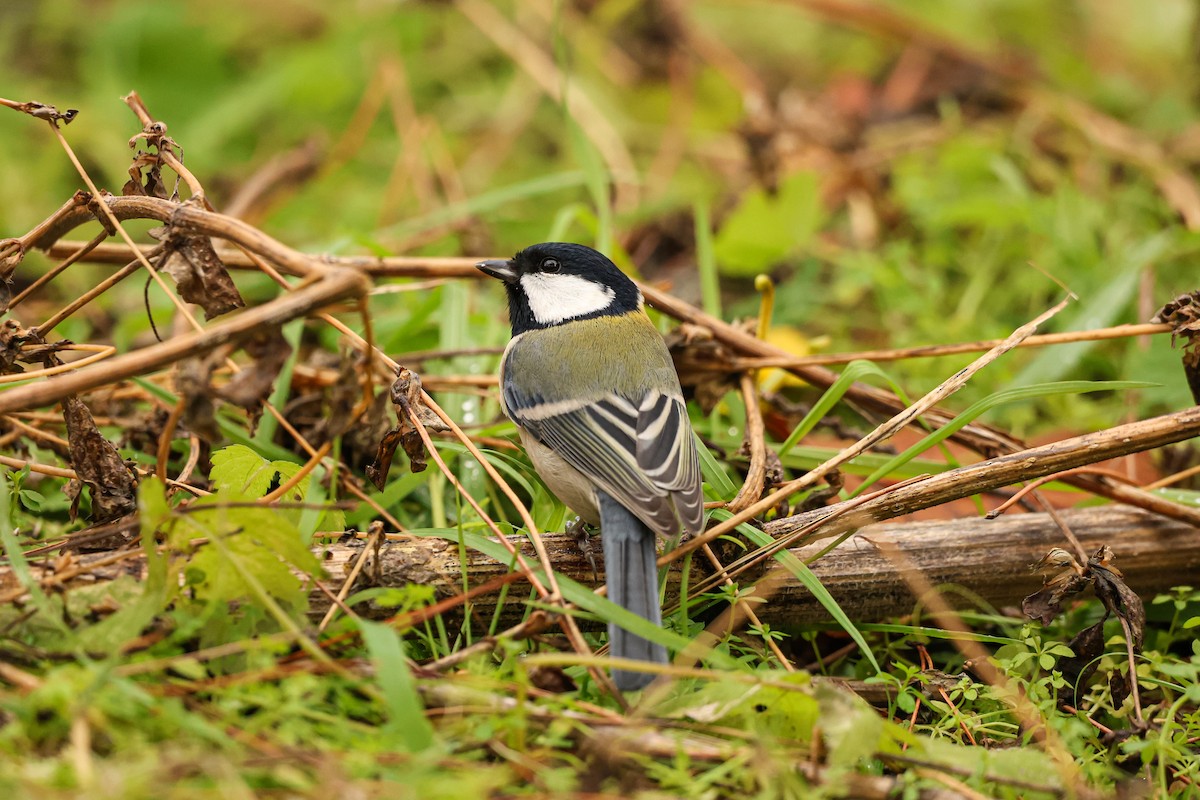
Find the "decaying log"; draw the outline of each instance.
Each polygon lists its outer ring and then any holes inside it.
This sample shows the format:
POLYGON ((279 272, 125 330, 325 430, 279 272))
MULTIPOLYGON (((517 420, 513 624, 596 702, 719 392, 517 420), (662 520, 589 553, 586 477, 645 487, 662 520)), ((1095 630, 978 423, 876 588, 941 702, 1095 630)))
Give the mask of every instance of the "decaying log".
MULTIPOLYGON (((1041 578, 1029 568, 1051 548, 1066 545, 1061 532, 1047 514, 1016 513, 993 520, 971 519, 870 525, 810 566, 852 620, 877 621, 912 611, 916 601, 902 575, 875 543, 894 545, 935 586, 960 586, 965 592, 950 591, 947 600, 962 608, 970 595, 996 607, 1014 604, 1041 587, 1041 578)), ((1128 507, 1106 506, 1059 513, 1089 553, 1105 543, 1114 549, 1117 565, 1133 589, 1147 599, 1178 584, 1193 584, 1200 571, 1200 529, 1128 507)), ((399 585, 407 582, 436 583, 448 594, 461 592, 460 554, 456 543, 419 541, 390 543, 381 548, 378 574, 383 585, 399 585)), ((756 613, 775 627, 829 620, 825 609, 798 581, 788 578, 756 613)), ((597 552, 598 583, 572 537, 559 534, 542 535, 557 571, 587 586, 603 585, 603 557, 597 552)), ((484 556, 467 552, 468 584, 474 587, 505 573, 507 569, 484 556)), ((335 585, 361 550, 359 544, 331 547, 326 565, 335 585)), ((512 587, 501 615, 502 623, 515 623, 524 609, 512 587)), ((480 619, 491 619, 497 595, 478 597, 473 606, 480 619)), ((667 603, 676 600, 681 572, 674 565, 668 575, 667 603)), ((803 559, 813 557, 830 543, 826 541, 790 551, 803 559)), ((706 576, 696 561, 690 581, 691 585, 706 576)), ((328 600, 313 595, 314 608, 328 607, 328 600)), ((373 565, 363 573, 377 574, 373 565)))
MULTIPOLYGON (((892 544, 935 586, 955 585, 965 590, 947 595, 955 606, 969 605, 966 595, 997 607, 1013 604, 1042 585, 1029 567, 1051 548, 1064 545, 1063 535, 1046 514, 1011 514, 992 521, 981 519, 875 524, 867 527, 810 566, 852 620, 875 621, 910 612, 916 602, 903 576, 876 544, 892 544)), ((1109 506, 1060 513, 1089 553, 1104 543, 1111 547, 1128 584, 1145 599, 1179 584, 1193 584, 1200 571, 1200 530, 1186 524, 1127 507, 1109 506)), ((387 542, 371 553, 354 589, 415 583, 435 585, 440 597, 458 594, 464 585, 458 543, 426 538, 387 542)), ((776 627, 827 620, 829 615, 807 590, 791 577, 781 584, 769 601, 756 609, 761 618, 776 627)), ((543 539, 558 572, 587 586, 603 584, 603 572, 596 576, 571 535, 545 533, 543 539)), ((320 547, 328 577, 324 585, 335 593, 366 546, 362 539, 320 547)), ((507 567, 468 549, 465 558, 468 585, 473 588, 507 573, 507 567)), ((110 579, 142 569, 139 556, 66 581, 65 588, 110 579)), ((516 622, 524 612, 527 590, 519 583, 511 585, 501 616, 502 625, 516 622)), ((491 620, 499 592, 475 598, 472 611, 482 620, 491 620)), ((326 591, 313 590, 312 611, 318 619, 331 602, 326 591)), ((53 582, 55 560, 30 564, 36 577, 53 582)), ((11 593, 18 584, 8 569, 0 569, 0 594, 11 593)), ((668 603, 676 598, 681 572, 674 565, 668 575, 668 603)), ((802 558, 814 556, 828 541, 791 551, 802 558)), ((111 559, 111 554, 75 557, 73 571, 89 559, 111 559)), ((692 566, 691 586, 705 577, 697 560, 692 566)), ((532 548, 520 537, 513 538, 533 563, 532 548)), ((373 616, 383 616, 387 610, 359 607, 355 611, 373 616)), ((596 552, 597 568, 603 569, 602 553, 596 552)), ((746 574, 738 580, 747 585, 754 579, 746 574)))

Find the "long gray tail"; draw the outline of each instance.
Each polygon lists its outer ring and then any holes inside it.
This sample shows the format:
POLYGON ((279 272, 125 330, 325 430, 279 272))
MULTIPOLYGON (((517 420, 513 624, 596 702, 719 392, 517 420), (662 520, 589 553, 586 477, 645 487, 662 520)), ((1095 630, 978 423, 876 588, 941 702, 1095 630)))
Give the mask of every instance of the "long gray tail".
MULTIPOLYGON (((661 609, 659 604, 654 533, 626 508, 600 491, 601 532, 604 553, 608 599, 657 625, 661 625, 661 609)), ((662 645, 653 643, 610 622, 608 626, 611 653, 614 657, 668 664, 667 652, 662 645)), ((631 691, 643 688, 655 678, 654 674, 613 669, 612 678, 621 691, 631 691)))

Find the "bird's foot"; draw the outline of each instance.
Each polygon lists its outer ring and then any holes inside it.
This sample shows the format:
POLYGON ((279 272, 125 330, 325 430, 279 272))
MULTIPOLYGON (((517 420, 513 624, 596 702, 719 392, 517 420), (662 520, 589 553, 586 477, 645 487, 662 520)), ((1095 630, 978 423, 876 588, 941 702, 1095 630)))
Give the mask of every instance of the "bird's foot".
POLYGON ((598 582, 598 572, 595 554, 591 539, 595 532, 594 527, 585 522, 580 517, 576 517, 564 526, 564 532, 573 537, 579 550, 590 566, 593 574, 593 580, 598 582))

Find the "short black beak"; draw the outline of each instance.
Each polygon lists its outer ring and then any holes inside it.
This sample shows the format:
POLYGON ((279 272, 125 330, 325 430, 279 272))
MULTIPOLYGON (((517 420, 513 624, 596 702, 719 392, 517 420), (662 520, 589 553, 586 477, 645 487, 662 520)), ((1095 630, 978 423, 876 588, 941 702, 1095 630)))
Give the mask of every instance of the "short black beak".
POLYGON ((518 275, 510 260, 485 260, 476 264, 476 267, 489 276, 493 277, 510 284, 516 282, 518 275))

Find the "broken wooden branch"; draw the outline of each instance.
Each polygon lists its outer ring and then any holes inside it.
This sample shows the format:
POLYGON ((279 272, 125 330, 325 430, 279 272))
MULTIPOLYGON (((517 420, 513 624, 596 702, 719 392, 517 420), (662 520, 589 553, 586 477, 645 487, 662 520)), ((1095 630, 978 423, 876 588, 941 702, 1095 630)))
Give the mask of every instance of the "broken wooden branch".
MULTIPOLYGON (((858 534, 811 564, 813 571, 853 621, 878 621, 911 612, 917 603, 904 576, 898 572, 879 546, 895 546, 934 586, 947 587, 947 599, 955 606, 1001 607, 1014 604, 1041 586, 1041 579, 1029 568, 1051 548, 1062 544, 1062 533, 1047 514, 1010 514, 995 520, 975 519, 876 524, 861 529, 858 534)), ((1060 513, 1088 550, 1109 544, 1129 586, 1147 599, 1176 585, 1193 583, 1200 565, 1200 537, 1190 525, 1126 507, 1108 506, 1060 513)), ((354 590, 377 586, 434 585, 442 597, 460 594, 464 583, 474 588, 509 572, 505 565, 469 549, 463 557, 456 542, 422 537, 386 542, 376 554, 369 553, 354 590)), ((792 576, 785 575, 769 601, 757 609, 762 620, 776 627, 829 620, 829 616, 817 599, 792 576)), ((112 562, 113 553, 78 556, 71 562, 72 579, 57 584, 54 560, 31 563, 31 572, 49 589, 60 591, 110 580, 145 569, 140 553, 80 575, 80 561, 112 562)), ((587 586, 603 586, 603 572, 594 577, 591 565, 579 549, 573 535, 554 533, 542 536, 557 573, 587 586)), ((320 549, 327 574, 326 589, 336 593, 366 545, 361 539, 325 545, 320 549)), ((514 624, 525 613, 524 592, 511 586, 499 615, 501 625, 514 624)), ((491 620, 500 596, 499 581, 494 592, 472 598, 472 612, 479 620, 491 620)), ((327 591, 313 590, 310 613, 318 620, 331 603, 327 591)), ((667 572, 667 603, 677 599, 681 573, 676 565, 667 572)), ((10 592, 18 585, 9 568, 0 568, 0 592, 10 592)), ((390 610, 361 604, 354 611, 368 616, 385 617, 390 610)), ((803 560, 819 553, 820 543, 789 551, 803 560)), ((530 560, 534 553, 524 536, 512 538, 530 560)), ((702 577, 699 566, 693 566, 692 586, 702 577)))

